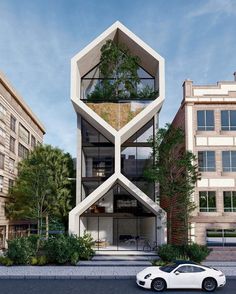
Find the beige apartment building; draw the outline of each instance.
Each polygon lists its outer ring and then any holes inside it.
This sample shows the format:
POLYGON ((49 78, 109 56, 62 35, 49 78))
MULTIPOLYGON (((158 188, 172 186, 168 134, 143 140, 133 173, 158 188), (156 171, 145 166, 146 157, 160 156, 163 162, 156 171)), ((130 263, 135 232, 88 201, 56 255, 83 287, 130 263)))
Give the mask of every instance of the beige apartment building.
POLYGON ((229 246, 236 245, 236 72, 234 75, 234 81, 225 81, 219 82, 215 85, 194 85, 192 81, 186 80, 183 85, 183 99, 180 107, 172 123, 175 126, 181 126, 185 132, 185 149, 191 151, 196 155, 198 162, 198 167, 201 174, 201 179, 197 183, 193 197, 197 207, 192 217, 192 222, 191 237, 193 241, 202 244, 207 244, 213 246, 229 246))
POLYGON ((5 215, 5 203, 8 198, 8 192, 14 184, 15 179, 17 175, 17 165, 19 161, 27 156, 28 152, 34 148, 37 144, 41 144, 43 141, 43 136, 46 132, 44 127, 32 111, 26 104, 22 98, 11 85, 4 75, 0 71, 0 248, 4 248, 6 245, 6 240, 21 234, 27 233, 31 225, 29 221, 25 221, 9 222, 5 215))

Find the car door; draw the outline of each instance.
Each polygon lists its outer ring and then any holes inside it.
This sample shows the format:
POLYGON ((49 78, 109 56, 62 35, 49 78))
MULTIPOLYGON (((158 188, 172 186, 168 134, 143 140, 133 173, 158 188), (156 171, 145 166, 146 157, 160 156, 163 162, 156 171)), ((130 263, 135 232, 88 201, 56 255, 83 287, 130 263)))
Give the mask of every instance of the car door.
POLYGON ((181 265, 178 267, 170 273, 169 282, 169 288, 177 288, 175 289, 182 288, 188 288, 192 289, 194 288, 198 288, 197 286, 195 274, 191 265, 181 265))

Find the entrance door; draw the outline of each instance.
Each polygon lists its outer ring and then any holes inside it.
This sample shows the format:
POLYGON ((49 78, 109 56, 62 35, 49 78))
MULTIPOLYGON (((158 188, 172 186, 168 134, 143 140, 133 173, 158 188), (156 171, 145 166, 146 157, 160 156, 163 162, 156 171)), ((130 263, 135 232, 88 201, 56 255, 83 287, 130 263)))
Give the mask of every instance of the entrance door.
POLYGON ((140 229, 140 219, 138 218, 115 218, 114 221, 114 225, 113 229, 114 233, 114 243, 117 247, 117 250, 138 250, 138 241, 140 233, 139 231, 140 229))
POLYGON ((6 226, 0 226, 0 249, 5 248, 6 234, 6 226))

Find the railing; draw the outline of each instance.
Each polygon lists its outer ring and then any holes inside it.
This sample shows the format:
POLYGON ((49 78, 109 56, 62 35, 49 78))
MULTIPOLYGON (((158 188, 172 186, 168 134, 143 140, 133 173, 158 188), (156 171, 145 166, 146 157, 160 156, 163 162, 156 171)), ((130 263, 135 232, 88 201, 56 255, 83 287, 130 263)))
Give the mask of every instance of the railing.
MULTIPOLYGON (((146 99, 152 100, 157 98, 158 90, 155 89, 155 79, 151 78, 141 78, 139 83, 137 86, 137 92, 135 96, 135 94, 129 95, 131 94, 125 91, 124 92, 124 88, 120 89, 121 90, 126 94, 124 98, 124 99, 135 100, 145 100, 145 96, 147 97, 146 99)), ((106 97, 101 98, 104 94, 102 90, 102 81, 104 81, 104 79, 98 78, 84 78, 81 82, 81 100, 87 100, 93 93, 95 94, 93 99, 90 98, 90 100, 103 100, 104 101, 111 100, 111 97, 105 98, 106 97), (100 90, 97 92, 97 96, 96 98, 95 90, 98 85, 100 90)), ((114 97, 113 100, 115 101, 120 100, 124 97, 114 97)), ((112 84, 115 79, 109 79, 110 83, 111 88, 112 84)))

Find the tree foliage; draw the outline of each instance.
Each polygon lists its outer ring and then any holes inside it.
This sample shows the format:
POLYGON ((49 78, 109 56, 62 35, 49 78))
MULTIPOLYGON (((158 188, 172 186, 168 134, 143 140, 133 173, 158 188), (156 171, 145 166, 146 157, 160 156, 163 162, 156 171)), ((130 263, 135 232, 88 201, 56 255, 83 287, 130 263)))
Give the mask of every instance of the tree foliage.
POLYGON ((160 187, 160 193, 162 201, 168 203, 165 207, 167 214, 167 235, 169 244, 173 242, 173 234, 182 236, 179 241, 181 243, 188 243, 189 220, 191 213, 196 207, 192 197, 196 181, 198 180, 200 176, 196 162, 196 156, 191 152, 185 150, 184 131, 180 128, 175 128, 167 124, 165 127, 158 130, 155 136, 151 141, 153 148, 153 166, 145 171, 145 176, 151 181, 158 182, 160 187))
POLYGON ((51 219, 56 218, 60 220, 65 225, 67 224, 68 214, 72 207, 75 198, 73 184, 68 178, 73 177, 73 162, 71 156, 65 153, 61 150, 48 145, 40 145, 33 150, 26 159, 23 159, 18 166, 18 177, 14 186, 10 193, 10 200, 6 205, 6 210, 7 214, 10 219, 23 219, 38 220, 38 233, 41 234, 43 229, 43 219, 45 218, 46 222, 51 219))

